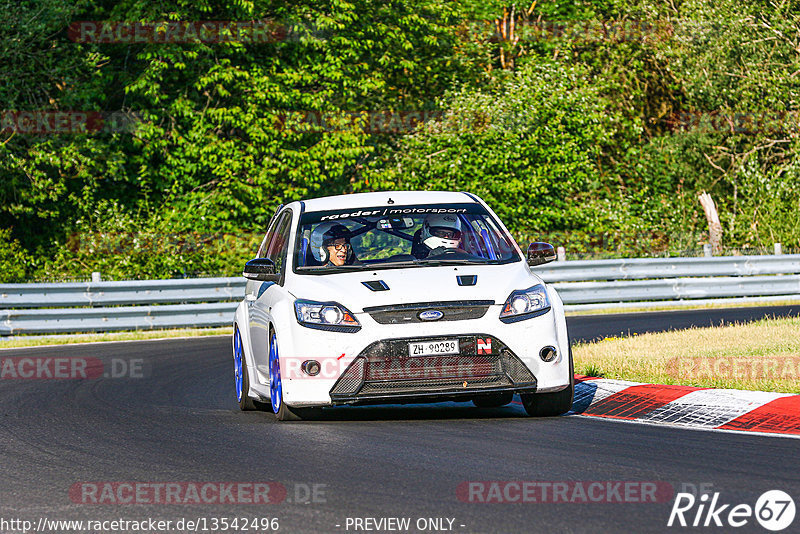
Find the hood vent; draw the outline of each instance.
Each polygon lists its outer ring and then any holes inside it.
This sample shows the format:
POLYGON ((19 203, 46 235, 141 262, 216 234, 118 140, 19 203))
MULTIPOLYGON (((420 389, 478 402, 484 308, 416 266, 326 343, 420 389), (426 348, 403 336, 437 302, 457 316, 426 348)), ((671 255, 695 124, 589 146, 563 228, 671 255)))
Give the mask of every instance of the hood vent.
POLYGON ((459 286, 472 286, 476 285, 477 281, 477 275, 457 275, 457 281, 459 286))
POLYGON ((374 280, 372 281, 365 281, 361 283, 366 286, 366 287, 373 291, 384 291, 390 289, 386 283, 382 280, 374 280))

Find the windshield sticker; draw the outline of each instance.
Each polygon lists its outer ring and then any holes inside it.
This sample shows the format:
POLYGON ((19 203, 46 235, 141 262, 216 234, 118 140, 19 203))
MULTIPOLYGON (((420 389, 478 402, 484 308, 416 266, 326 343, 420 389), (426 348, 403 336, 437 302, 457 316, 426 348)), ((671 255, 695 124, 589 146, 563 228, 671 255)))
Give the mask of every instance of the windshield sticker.
POLYGON ((456 214, 467 213, 471 211, 466 208, 448 207, 394 207, 390 208, 376 208, 363 210, 359 210, 352 212, 347 211, 320 216, 319 221, 335 220, 359 217, 365 217, 402 215, 419 214, 444 213, 451 213, 456 214))

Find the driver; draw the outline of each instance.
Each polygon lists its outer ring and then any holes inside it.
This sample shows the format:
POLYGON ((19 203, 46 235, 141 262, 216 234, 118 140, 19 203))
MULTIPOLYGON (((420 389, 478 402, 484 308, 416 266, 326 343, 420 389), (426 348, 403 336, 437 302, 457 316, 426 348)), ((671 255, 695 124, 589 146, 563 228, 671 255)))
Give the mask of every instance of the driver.
POLYGON ((348 264, 359 263, 355 256, 351 242, 351 231, 345 226, 341 224, 336 224, 327 229, 322 237, 322 245, 319 249, 320 257, 324 266, 340 266, 348 264))
POLYGON ((461 223, 458 217, 452 214, 429 214, 424 220, 422 228, 415 233, 412 249, 412 255, 419 259, 425 259, 435 251, 434 255, 449 250, 460 250, 461 239, 462 235, 461 228, 461 223))

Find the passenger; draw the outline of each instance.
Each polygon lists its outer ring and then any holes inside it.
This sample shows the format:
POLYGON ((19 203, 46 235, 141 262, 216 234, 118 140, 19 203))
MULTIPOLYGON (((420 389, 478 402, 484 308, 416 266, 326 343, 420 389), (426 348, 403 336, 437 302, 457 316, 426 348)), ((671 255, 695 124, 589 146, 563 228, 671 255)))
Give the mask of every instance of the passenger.
POLYGON ((341 224, 337 224, 326 230, 322 237, 322 245, 319 249, 320 256, 323 266, 340 266, 360 263, 355 256, 351 242, 351 232, 347 227, 341 224))

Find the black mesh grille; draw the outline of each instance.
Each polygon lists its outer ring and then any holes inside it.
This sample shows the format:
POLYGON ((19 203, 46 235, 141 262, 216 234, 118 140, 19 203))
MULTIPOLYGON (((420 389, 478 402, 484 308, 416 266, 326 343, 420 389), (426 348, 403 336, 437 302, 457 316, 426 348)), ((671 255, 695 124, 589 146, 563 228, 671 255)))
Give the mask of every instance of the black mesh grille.
POLYGON ((357 392, 364 380, 364 374, 365 358, 359 357, 354 360, 342 375, 331 390, 331 394, 346 395, 351 395, 357 392))
POLYGON ((414 342, 439 340, 432 338, 422 338, 387 340, 374 343, 365 349, 346 370, 330 391, 333 401, 352 402, 367 398, 390 398, 395 395, 462 393, 501 388, 529 388, 537 386, 535 378, 523 363, 502 342, 490 336, 479 334, 457 336, 459 354, 432 356, 409 356, 409 343, 414 342))
POLYGON ((535 384, 535 378, 526 366, 512 353, 507 350, 502 350, 502 356, 503 366, 510 379, 517 385, 528 384, 535 384))
POLYGON ((381 381, 416 380, 483 377, 501 374, 502 370, 499 357, 495 356, 454 355, 450 356, 436 356, 404 358, 373 358, 368 360, 365 376, 366 381, 381 381))
POLYGON ((488 376, 486 377, 475 377, 463 380, 457 379, 423 380, 382 382, 365 383, 364 387, 360 390, 360 394, 404 393, 410 393, 469 391, 475 389, 493 388, 513 385, 506 376, 488 376))

